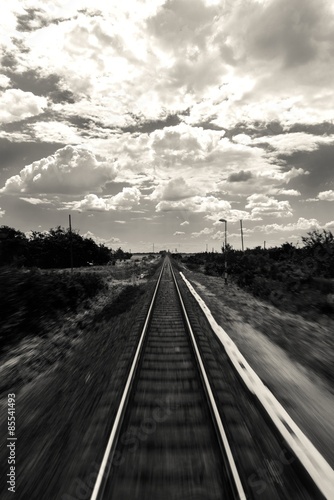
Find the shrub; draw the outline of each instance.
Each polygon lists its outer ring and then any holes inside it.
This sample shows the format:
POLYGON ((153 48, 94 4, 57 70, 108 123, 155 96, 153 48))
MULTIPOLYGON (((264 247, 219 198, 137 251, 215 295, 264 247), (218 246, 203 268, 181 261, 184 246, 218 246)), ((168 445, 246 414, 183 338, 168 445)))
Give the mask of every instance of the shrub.
POLYGON ((1 304, 0 317, 0 349, 19 340, 29 333, 43 334, 43 322, 55 319, 67 311, 75 311, 79 305, 86 299, 94 296, 105 287, 102 277, 94 273, 85 274, 64 272, 65 273, 48 272, 43 274, 37 269, 23 271, 13 268, 1 268, 0 273, 1 286, 0 291, 0 300, 1 304))

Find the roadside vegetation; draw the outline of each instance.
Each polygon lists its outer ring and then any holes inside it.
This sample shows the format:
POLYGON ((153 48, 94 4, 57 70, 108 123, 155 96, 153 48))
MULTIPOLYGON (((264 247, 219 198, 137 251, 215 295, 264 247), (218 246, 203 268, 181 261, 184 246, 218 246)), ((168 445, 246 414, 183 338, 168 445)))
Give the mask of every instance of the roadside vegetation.
POLYGON ((68 318, 92 309, 96 300, 105 301, 105 316, 110 318, 126 311, 136 300, 140 294, 138 284, 139 280, 147 279, 155 270, 158 263, 153 254, 131 259, 133 255, 120 249, 114 250, 95 243, 92 239, 83 237, 74 231, 58 227, 45 232, 32 232, 29 237, 13 228, 6 226, 0 226, 0 355, 27 337, 43 337, 68 318), (73 272, 69 270, 73 261, 73 272), (71 246, 73 259, 71 258, 71 246))
POLYGON ((36 267, 44 269, 62 269, 71 267, 72 263, 74 268, 90 265, 103 265, 108 263, 112 264, 119 260, 131 259, 131 254, 124 251, 120 248, 113 250, 102 244, 98 244, 92 239, 81 236, 77 231, 73 231, 60 227, 52 228, 48 231, 44 232, 40 232, 32 231, 28 237, 22 232, 7 226, 0 226, 0 266, 26 267, 27 268, 36 267))
POLYGON ((88 273, 50 272, 43 273, 37 269, 25 270, 10 268, 0 268, 0 301, 2 306, 0 312, 0 350, 17 342, 28 335, 43 335, 46 325, 52 321, 61 320, 64 314, 76 312, 79 306, 85 304, 99 292, 106 289, 106 283, 102 276, 96 273, 88 273))
POLYGON ((303 247, 299 248, 290 243, 285 243, 279 247, 265 249, 258 247, 243 251, 235 250, 227 244, 226 254, 223 249, 222 254, 212 253, 201 253, 183 257, 182 260, 190 270, 200 271, 207 275, 224 277, 225 256, 228 264, 228 277, 237 285, 257 297, 268 301, 280 309, 294 313, 299 313, 311 319, 315 315, 327 315, 334 318, 334 238, 332 233, 326 230, 320 231, 315 230, 302 237, 303 247))

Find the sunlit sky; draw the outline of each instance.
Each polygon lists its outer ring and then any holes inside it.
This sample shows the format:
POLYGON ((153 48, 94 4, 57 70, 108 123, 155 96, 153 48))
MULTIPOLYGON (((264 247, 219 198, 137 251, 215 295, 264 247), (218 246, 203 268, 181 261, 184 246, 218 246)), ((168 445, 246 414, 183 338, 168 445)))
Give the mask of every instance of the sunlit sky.
POLYGON ((228 242, 236 248, 241 248, 239 220, 243 221, 245 247, 282 245, 286 241, 302 244, 300 237, 313 229, 334 229, 334 3, 330 0, 89 0, 12 0, 2 4, 0 24, 1 61, 0 80, 0 223, 24 231, 44 231, 59 225, 67 228, 70 213, 74 229, 114 248, 136 251, 171 249, 181 251, 219 250, 224 240, 224 225, 219 219, 227 219, 228 242))

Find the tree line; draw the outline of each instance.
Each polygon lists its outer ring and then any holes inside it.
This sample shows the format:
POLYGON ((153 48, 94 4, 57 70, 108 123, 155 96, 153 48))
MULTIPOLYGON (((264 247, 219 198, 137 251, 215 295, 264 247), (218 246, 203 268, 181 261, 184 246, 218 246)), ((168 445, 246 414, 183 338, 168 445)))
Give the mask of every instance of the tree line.
POLYGON ((54 269, 70 268, 73 261, 73 267, 78 267, 90 265, 105 265, 111 263, 115 263, 116 260, 123 260, 131 258, 131 254, 120 249, 114 250, 103 244, 98 244, 91 238, 87 238, 80 235, 78 231, 68 229, 58 226, 45 232, 32 231, 29 236, 14 228, 4 225, 0 227, 0 266, 30 267, 36 267, 46 269, 54 269))
POLYGON ((330 230, 315 230, 302 237, 303 246, 299 247, 287 242, 278 247, 267 248, 257 247, 243 251, 234 249, 229 245, 219 253, 204 252, 181 258, 190 269, 214 276, 223 276, 225 269, 225 257, 227 262, 228 277, 239 286, 253 293, 254 295, 268 300, 277 306, 294 311, 311 311, 315 309, 319 312, 334 314, 334 237, 330 230))

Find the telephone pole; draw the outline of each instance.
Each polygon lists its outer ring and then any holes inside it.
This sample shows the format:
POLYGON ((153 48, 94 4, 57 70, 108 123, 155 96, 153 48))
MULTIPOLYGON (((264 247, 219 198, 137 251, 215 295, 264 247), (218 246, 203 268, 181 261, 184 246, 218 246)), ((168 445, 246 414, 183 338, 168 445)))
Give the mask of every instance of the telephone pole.
POLYGON ((240 225, 241 235, 241 239, 242 251, 244 251, 244 247, 243 234, 242 220, 240 220, 240 225))
POLYGON ((71 273, 73 273, 73 252, 72 235, 71 217, 71 215, 69 215, 69 226, 70 244, 70 259, 71 269, 71 273))

